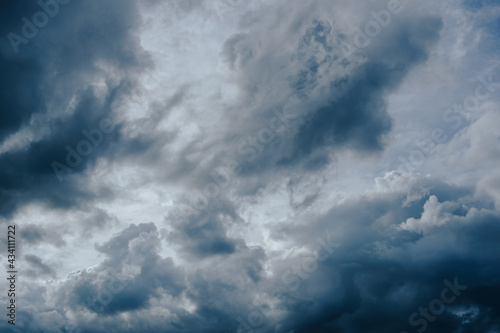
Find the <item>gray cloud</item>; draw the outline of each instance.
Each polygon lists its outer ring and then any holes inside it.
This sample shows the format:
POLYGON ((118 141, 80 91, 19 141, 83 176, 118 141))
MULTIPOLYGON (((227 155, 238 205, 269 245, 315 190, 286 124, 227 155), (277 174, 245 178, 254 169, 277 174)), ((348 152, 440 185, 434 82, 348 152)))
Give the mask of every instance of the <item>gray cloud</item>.
POLYGON ((24 255, 24 257, 25 261, 30 265, 28 267, 25 271, 28 276, 35 277, 47 275, 54 277, 56 276, 55 272, 49 265, 45 264, 41 258, 35 255, 29 254, 24 255))
POLYGON ((23 261, 17 326, 0 323, 1 332, 373 332, 448 332, 494 332, 500 327, 497 303, 500 287, 497 259, 499 223, 497 124, 496 75, 483 87, 493 92, 473 116, 428 155, 420 173, 401 173, 393 159, 412 141, 446 122, 436 110, 457 100, 483 69, 492 67, 497 53, 483 46, 496 38, 492 24, 499 7, 489 2, 404 2, 402 12, 383 18, 392 1, 214 1, 91 1, 60 4, 58 13, 16 53, 6 35, 22 31, 23 17, 30 19, 41 7, 33 1, 5 4, 0 14, 0 96, 4 104, 0 117, 0 213, 2 224, 18 225, 19 255, 23 261), (114 126, 93 149, 58 180, 51 163, 66 163, 67 153, 89 138, 81 131, 99 129, 104 118, 114 126), (467 288, 432 319, 426 319, 420 310, 441 297, 446 281, 458 281, 467 288), (380 25, 380 33, 371 33, 366 46, 357 45, 370 23, 380 25), (434 68, 441 81, 422 77, 422 68, 434 68))
MULTIPOLYGON (((96 195, 89 189, 85 190, 75 182, 75 176, 94 164, 98 156, 106 151, 119 137, 119 130, 106 137, 95 152, 83 160, 63 185, 57 183, 51 163, 56 161, 66 164, 65 160, 68 153, 65 147, 69 146, 75 149, 78 142, 85 138, 80 132, 97 128, 100 121, 106 117, 112 118, 112 103, 121 94, 126 94, 129 86, 137 84, 132 75, 137 75, 144 68, 152 66, 147 53, 142 50, 133 31, 140 23, 135 2, 124 2, 117 7, 116 3, 101 4, 92 0, 83 4, 72 2, 59 8, 59 12, 43 30, 26 45, 22 45, 18 58, 3 40, 1 65, 8 69, 9 76, 5 77, 6 109, 2 114, 4 127, 3 138, 22 128, 35 139, 17 138, 21 145, 1 154, 0 160, 3 167, 0 179, 2 203, 0 210, 4 216, 10 216, 21 203, 20 196, 24 197, 22 202, 39 201, 55 207, 70 207, 83 200, 89 200, 96 195), (106 83, 107 92, 104 98, 98 97, 98 89, 90 85, 92 80, 102 75, 95 66, 103 60, 116 70, 114 79, 108 79, 106 83), (22 85, 34 92, 23 92, 22 85), (119 8, 121 15, 112 15, 119 8), (10 108, 21 112, 8 112, 10 108), (18 88, 19 92, 9 91, 18 88), (23 113, 21 109, 30 110, 23 113), (17 103, 24 103, 21 107, 17 103)), ((13 10, 7 25, 1 31, 18 31, 22 15, 28 15, 36 9, 30 6, 23 9, 10 5, 13 10)))
POLYGON ((36 245, 41 243, 45 243, 53 245, 57 247, 61 247, 66 245, 65 241, 60 235, 53 231, 49 231, 42 227, 33 224, 29 224, 24 226, 20 231, 20 237, 24 240, 22 241, 31 244, 36 245))

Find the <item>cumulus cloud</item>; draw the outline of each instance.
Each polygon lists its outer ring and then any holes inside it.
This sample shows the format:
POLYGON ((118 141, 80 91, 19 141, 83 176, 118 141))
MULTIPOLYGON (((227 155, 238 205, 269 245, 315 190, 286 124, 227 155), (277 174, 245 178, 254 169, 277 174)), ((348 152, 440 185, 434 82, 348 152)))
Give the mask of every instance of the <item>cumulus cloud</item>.
POLYGON ((451 205, 453 207, 446 207, 445 203, 439 203, 438 199, 435 195, 431 195, 423 207, 424 210, 420 219, 410 218, 408 219, 400 225, 400 228, 404 230, 415 231, 421 231, 426 230, 435 226, 439 226, 444 224, 448 222, 451 214, 447 211, 451 208, 455 208, 452 202, 451 205))

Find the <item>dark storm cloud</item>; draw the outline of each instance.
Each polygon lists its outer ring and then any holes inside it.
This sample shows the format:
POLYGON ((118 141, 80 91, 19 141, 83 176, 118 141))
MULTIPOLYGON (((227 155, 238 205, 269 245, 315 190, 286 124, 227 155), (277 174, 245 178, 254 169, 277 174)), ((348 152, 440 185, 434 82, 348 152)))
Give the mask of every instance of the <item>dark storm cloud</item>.
MULTIPOLYGON (((289 160, 284 160, 291 163, 311 155, 315 151, 323 148, 347 145, 361 151, 376 151, 382 149, 384 145, 383 138, 391 128, 391 119, 387 113, 385 100, 386 94, 398 86, 412 67, 426 59, 430 47, 437 39, 441 24, 440 19, 426 18, 420 18, 402 24, 398 22, 399 28, 389 31, 365 51, 366 61, 352 73, 350 77, 331 81, 329 95, 341 94, 326 105, 305 115, 303 124, 299 128, 293 142, 293 152, 289 160)), ((323 44, 325 39, 319 39, 318 33, 326 30, 322 23, 317 23, 316 28, 307 37, 313 42, 323 44)), ((323 149, 324 158, 315 157, 320 164, 328 161, 328 149, 323 149)), ((314 76, 317 70, 316 65, 308 71, 314 76)), ((312 163, 311 168, 316 169, 316 165, 312 163)))
MULTIPOLYGON (((325 200, 320 184, 298 194, 307 176, 321 178, 336 151, 347 150, 367 155, 381 153, 393 124, 387 112, 387 100, 414 67, 425 61, 443 26, 440 19, 413 12, 392 17, 392 23, 366 47, 347 58, 339 46, 349 41, 347 33, 324 17, 323 9, 354 3, 349 1, 280 1, 243 16, 239 32, 229 34, 219 49, 231 82, 242 90, 233 105, 218 108, 228 120, 217 124, 213 132, 199 124, 201 135, 179 148, 168 146, 177 139, 183 125, 174 123, 183 117, 168 119, 177 108, 196 99, 197 83, 176 86, 176 91, 149 102, 148 115, 137 120, 118 122, 114 108, 126 94, 141 91, 138 76, 153 65, 135 32, 141 24, 136 1, 100 1, 94 0, 65 4, 49 24, 15 54, 8 41, 2 40, 0 69, 6 69, 7 81, 1 81, 7 106, 0 129, 0 141, 23 128, 44 127, 34 141, 0 154, 0 215, 7 218, 26 203, 36 201, 56 209, 91 213, 79 215, 77 231, 85 238, 119 222, 115 216, 91 205, 98 197, 103 205, 129 189, 132 196, 142 183, 186 185, 200 188, 189 198, 192 209, 181 210, 182 200, 173 200, 163 221, 129 225, 110 237, 103 234, 94 248, 102 262, 73 272, 64 280, 26 286, 19 322, 22 332, 280 332, 414 332, 425 326, 427 332, 489 332, 499 330, 500 269, 498 265, 500 216, 491 198, 476 197, 475 188, 448 184, 438 179, 392 172, 376 180, 375 189, 347 195, 339 202, 328 201, 320 210, 310 206, 325 200), (286 183, 292 211, 280 220, 259 224, 266 230, 256 230, 246 221, 252 202, 269 199, 256 196, 264 188, 286 183), (84 137, 81 130, 97 128, 104 117, 113 120, 115 129, 104 135, 102 143, 59 183, 50 163, 66 161, 66 146, 75 147, 84 137), (98 179, 92 187, 86 174, 98 161, 144 167, 133 187, 109 189, 98 179), (445 281, 467 286, 435 319, 423 321, 420 307, 429 307, 449 286, 445 281), (262 248, 236 234, 247 226, 252 238, 262 236, 273 248, 262 248), (231 185, 210 173, 220 167, 227 168, 229 159, 241 168, 227 173, 231 185), (172 120, 168 131, 163 129, 164 120, 172 120), (414 312, 420 324, 408 322, 414 312), (92 82, 108 88, 103 93, 92 82), (21 112, 10 116, 8 107, 21 112), (203 173, 213 177, 205 182, 203 173)), ((49 242, 61 248, 66 242, 47 226, 27 225, 19 233, 27 245, 41 247, 49 242)), ((38 10, 33 4, 22 7, 10 3, 2 13, 2 34, 20 30, 20 17, 38 10)), ((57 276, 49 262, 33 254, 26 254, 26 275, 40 280, 57 276)), ((201 1, 177 1, 166 3, 148 0, 150 11, 170 9, 186 18, 201 1)), ((133 220, 151 206, 135 212, 135 207, 125 207, 133 220)), ((264 203, 279 211, 272 200, 264 203)))
POLYGON ((36 82, 39 80, 44 68, 42 64, 37 62, 32 62, 33 57, 29 57, 25 54, 21 57, 15 57, 14 50, 6 36, 13 31, 20 33, 23 22, 21 18, 26 15, 32 15, 41 8, 33 1, 20 0, 15 2, 9 1, 2 1, 0 15, 0 37, 0 51, 1 56, 0 67, 0 71, 2 75, 0 79, 0 95, 2 102, 2 109, 0 121, 0 140, 2 140, 8 135, 20 128, 22 124, 29 120, 30 115, 42 105, 43 98, 37 88, 36 82))
MULTIPOLYGON (((237 112, 239 117, 228 116, 233 124, 222 138, 213 142, 204 135, 186 147, 180 157, 168 159, 169 169, 165 178, 171 181, 182 179, 206 195, 207 186, 211 186, 213 173, 220 169, 229 177, 235 192, 240 196, 252 197, 284 175, 294 177, 296 172, 317 173, 332 163, 332 158, 336 153, 349 150, 368 155, 381 152, 386 144, 386 136, 392 128, 392 120, 387 112, 386 97, 396 90, 411 70, 426 60, 432 46, 438 40, 442 22, 436 17, 418 16, 392 17, 392 23, 366 47, 356 49, 352 57, 347 57, 342 45, 353 42, 340 27, 333 26, 331 21, 318 19, 316 15, 307 11, 300 17, 288 17, 271 5, 267 10, 261 9, 261 14, 244 23, 245 32, 229 35, 221 49, 221 59, 231 70, 242 92, 241 99, 225 111, 231 115, 237 112), (209 163, 202 162, 208 151, 213 153, 209 163), (284 22, 279 25, 272 23, 277 16, 284 22), (198 165, 187 157, 197 155, 198 165), (276 30, 271 39, 269 32, 276 30)), ((306 5, 295 4, 299 9, 306 5)), ((314 202, 314 195, 308 199, 314 202)))
MULTIPOLYGON (((58 182, 51 163, 58 161, 65 162, 68 151, 65 146, 75 147, 84 138, 81 131, 85 129, 90 130, 98 127, 99 114, 105 114, 107 107, 96 104, 91 92, 86 92, 87 96, 83 96, 84 100, 80 102, 72 117, 64 121, 56 121, 51 127, 52 135, 48 138, 32 143, 26 149, 0 154, 0 162, 3 166, 0 181, 2 185, 2 214, 8 214, 15 209, 20 200, 19 196, 23 193, 23 201, 38 200, 57 207, 69 207, 75 205, 80 200, 90 199, 92 194, 76 186, 75 182, 71 182, 71 176, 63 175, 68 178, 66 184, 58 182)), ((94 162, 98 151, 83 159, 81 163, 73 172, 77 173, 83 171, 85 167, 94 162)), ((112 138, 105 138, 99 148, 105 150, 110 144, 112 138)))
MULTIPOLYGON (((280 236, 295 244, 315 244, 314 239, 328 231, 342 243, 329 258, 318 265, 318 269, 313 274, 297 273, 287 276, 275 285, 281 285, 287 293, 286 302, 281 304, 289 314, 279 320, 284 332, 293 329, 297 332, 361 332, 414 331, 423 327, 421 313, 414 317, 414 321, 421 320, 420 324, 409 324, 409 316, 421 308, 429 307, 430 302, 441 297, 441 291, 446 287, 445 278, 453 284, 455 276, 459 285, 468 286, 443 313, 427 323, 426 332, 454 331, 459 327, 482 327, 482 331, 498 326, 498 317, 492 309, 492 299, 485 298, 480 290, 491 287, 493 292, 500 286, 499 269, 495 262, 495 255, 500 247, 492 236, 498 232, 500 217, 497 212, 484 208, 466 194, 472 191, 463 188, 457 193, 454 188, 435 180, 419 179, 412 187, 398 192, 365 196, 337 206, 315 222, 277 230, 280 236), (421 218, 420 223, 427 223, 425 216, 429 214, 448 219, 445 224, 433 226, 432 233, 409 232, 404 230, 396 231, 395 226, 411 217, 421 218), (443 210, 432 210, 422 214, 422 208, 437 192, 451 202, 466 206, 466 213, 455 211, 454 206, 440 200, 443 210), (419 188, 429 188, 429 194, 409 207, 402 204, 406 194, 419 188), (291 291, 295 283, 291 276, 301 282, 297 291, 291 291), (468 312, 472 308, 477 308, 478 313, 468 312), (301 274, 311 275, 304 279, 300 278, 301 274), (459 315, 460 311, 465 311, 468 315, 459 315)), ((269 311, 266 315, 269 323, 276 323, 269 311)))
MULTIPOLYGON (((154 326, 143 328, 148 333, 165 327, 171 332, 236 330, 242 320, 265 332, 287 332, 291 330, 298 332, 361 332, 414 331, 424 324, 410 325, 408 318, 416 312, 415 320, 423 320, 418 312, 440 297, 443 289, 448 286, 444 281, 467 288, 459 293, 440 315, 427 323, 427 332, 453 331, 460 327, 479 327, 485 332, 499 322, 493 300, 485 290, 495 293, 500 284, 496 254, 500 249, 495 237, 499 231, 500 215, 472 197, 473 190, 449 185, 428 177, 406 179, 404 175, 395 172, 379 180, 380 192, 366 194, 337 205, 324 215, 308 221, 288 221, 287 228, 275 229, 287 244, 313 250, 317 248, 317 239, 329 235, 337 244, 313 270, 305 264, 304 255, 293 255, 279 263, 274 260, 272 277, 263 275, 267 254, 262 248, 242 247, 237 251, 225 254, 222 261, 219 256, 201 257, 209 262, 181 270, 168 258, 161 258, 157 253, 161 243, 160 234, 153 223, 130 225, 97 248, 107 258, 91 272, 85 271, 70 277, 53 291, 58 302, 75 309, 84 308, 99 315, 92 326, 83 320, 79 326, 95 333, 111 325, 128 332, 123 322, 112 320, 114 313, 128 313, 132 327, 142 326, 144 322, 155 322, 154 326), (447 219, 445 224, 432 226, 432 232, 423 233, 399 229, 401 223, 413 218, 425 225, 431 217, 447 219), (176 320, 155 317, 151 312, 156 301, 177 315, 176 320), (110 285, 120 290, 112 294, 110 302, 100 305, 97 300, 110 285), (183 297, 189 299, 196 307, 195 313, 189 313, 176 305, 183 297), (438 196, 441 209, 426 204, 438 196), (410 193, 422 193, 420 198, 407 201, 410 193), (127 282, 122 290, 114 279, 127 282), (256 293, 271 299, 255 299, 256 293), (462 205, 464 211, 455 208, 462 205)), ((197 259, 195 250, 189 259, 197 259)), ((191 250, 194 246, 188 245, 183 250, 191 250)))
MULTIPOLYGON (((442 25, 440 19, 430 18, 420 18, 400 24, 399 29, 390 30, 380 43, 374 42, 375 46, 367 48, 365 52, 367 60, 351 74, 351 78, 331 81, 329 94, 334 95, 341 91, 340 96, 332 100, 329 104, 314 111, 306 116, 294 139, 294 153, 291 160, 303 155, 310 155, 314 150, 332 146, 349 145, 358 150, 375 151, 383 148, 383 137, 391 128, 391 121, 386 109, 385 97, 387 93, 395 89, 403 80, 410 69, 427 58, 430 46, 437 40, 439 31, 442 25)), ((328 45, 324 45, 324 39, 319 39, 318 33, 325 31, 325 27, 320 23, 316 23, 316 27, 307 38, 313 42, 319 43, 328 50, 328 45)), ((314 60, 314 66, 309 69, 312 76, 316 75, 318 63, 314 60)))
POLYGON ((242 218, 238 215, 235 205, 230 201, 222 197, 214 201, 210 201, 206 207, 200 210, 193 210, 189 213, 179 211, 166 218, 167 220, 174 229, 167 237, 168 240, 176 244, 179 248, 181 253, 198 258, 209 257, 219 255, 226 256, 236 252, 247 248, 243 239, 238 239, 232 238, 227 235, 228 229, 232 226, 243 223, 242 218))
MULTIPOLYGON (((235 73, 234 78, 244 94, 239 101, 224 110, 229 114, 239 113, 238 117, 229 116, 228 127, 222 126, 216 140, 203 131, 203 123, 199 124, 203 133, 171 155, 168 145, 178 139, 178 130, 166 132, 157 128, 160 121, 167 118, 171 110, 187 100, 197 98, 185 88, 181 88, 164 102, 153 103, 150 117, 138 121, 131 127, 140 134, 118 138, 120 144, 107 152, 108 156, 146 165, 150 168, 161 168, 162 181, 179 183, 199 189, 206 185, 209 174, 218 167, 225 167, 231 159, 241 167, 235 178, 241 179, 238 193, 254 194, 268 183, 275 173, 290 172, 297 169, 314 173, 331 163, 331 158, 338 150, 351 149, 364 153, 378 153, 385 147, 385 137, 392 127, 392 121, 386 111, 386 96, 398 87, 411 69, 426 59, 430 48, 437 39, 441 25, 440 19, 427 17, 393 18, 391 25, 375 38, 369 47, 357 50, 354 57, 346 57, 341 45, 348 42, 346 32, 332 25, 331 21, 318 19, 313 11, 304 13, 304 17, 286 17, 282 27, 270 23, 282 13, 272 5, 262 16, 241 24, 247 32, 230 35, 221 47, 221 58, 235 73), (267 40, 273 28, 276 32, 272 42, 267 40), (207 158, 212 160, 205 164, 207 158)), ((307 5, 293 3, 300 8, 307 5)))
MULTIPOLYGON (((102 142, 70 172, 64 172, 65 183, 58 183, 52 164, 54 160, 66 166, 67 146, 76 149, 79 142, 86 139, 81 131, 98 129, 101 121, 108 117, 113 123, 112 106, 122 96, 128 94, 137 83, 133 75, 139 76, 142 69, 153 66, 149 57, 140 47, 138 38, 134 33, 140 22, 137 5, 134 1, 110 2, 89 1, 83 2, 72 1, 65 5, 60 5, 57 14, 26 44, 21 44, 16 55, 6 37, 1 39, 2 97, 3 103, 1 115, 0 138, 4 140, 19 129, 28 129, 39 135, 39 139, 29 141, 22 147, 12 149, 0 155, 0 194, 1 200, 0 213, 7 217, 15 211, 20 204, 35 200, 57 207, 71 207, 97 196, 92 189, 82 187, 75 177, 94 164, 96 159, 105 153, 108 148, 120 139, 120 125, 115 123, 114 131, 105 134, 102 142), (103 98, 95 87, 91 87, 92 79, 106 75, 107 94, 103 98), (98 69, 98 62, 113 68, 115 77, 98 69), (47 128, 44 134, 37 132, 38 128, 47 128)), ((11 2, 2 9, 2 15, 9 18, 2 21, 1 30, 4 37, 10 32, 21 33, 22 23, 21 18, 25 16, 29 18, 42 9, 38 6, 22 6, 11 2)), ((104 190, 104 198, 112 195, 104 190)))
POLYGON ((105 260, 95 267, 75 272, 69 275, 68 279, 51 289, 50 294, 54 302, 63 304, 71 309, 88 311, 98 316, 92 324, 83 319, 78 325, 83 331, 98 332, 106 327, 127 331, 127 324, 116 320, 115 314, 127 313, 132 327, 143 326, 145 322, 151 322, 152 327, 145 327, 143 331, 150 332, 166 329, 173 332, 219 330, 223 327, 229 329, 234 325, 238 310, 243 313, 249 310, 249 302, 248 295, 263 278, 265 254, 262 248, 256 247, 247 248, 231 255, 224 260, 214 260, 203 266, 194 265, 185 269, 178 268, 170 258, 163 258, 158 255, 161 241, 158 230, 152 222, 138 225, 131 225, 112 237, 109 241, 97 246, 98 250, 106 256, 105 260), (176 316, 157 317, 149 311, 158 304, 176 316), (187 299, 197 308, 193 313, 189 313, 181 306, 183 299, 187 299))
POLYGON ((90 311, 100 315, 110 315, 122 312, 138 310, 149 307, 151 298, 158 297, 166 293, 174 297, 178 297, 184 288, 184 278, 170 258, 162 258, 157 254, 160 244, 160 240, 158 231, 153 223, 148 224, 132 225, 125 229, 105 243, 96 246, 97 250, 105 255, 106 259, 96 267, 83 270, 70 275, 66 281, 57 288, 55 297, 72 308, 84 307, 90 311))
MULTIPOLYGON (((411 69, 426 60, 432 47, 438 39, 442 23, 438 17, 414 16, 393 17, 390 25, 363 48, 356 48, 352 56, 346 57, 343 44, 354 43, 340 27, 332 26, 332 22, 311 17, 305 12, 299 29, 296 25, 271 25, 265 29, 255 22, 246 27, 249 32, 229 36, 222 49, 221 59, 233 70, 244 93, 241 105, 234 105, 235 109, 250 109, 251 116, 242 115, 242 122, 237 124, 238 134, 231 133, 225 141, 238 143, 233 155, 241 165, 241 176, 258 175, 264 185, 267 181, 266 172, 299 169, 303 171, 316 172, 331 163, 331 157, 337 152, 347 149, 368 154, 379 152, 386 146, 386 136, 392 128, 392 121, 387 112, 387 96, 401 84, 411 69), (278 109, 285 127, 274 131, 269 124, 278 109), (272 30, 277 30, 270 43, 266 39, 272 30)), ((283 14, 271 7, 264 15, 269 18, 283 14)), ((268 24, 264 19, 255 18, 259 23, 268 24)))

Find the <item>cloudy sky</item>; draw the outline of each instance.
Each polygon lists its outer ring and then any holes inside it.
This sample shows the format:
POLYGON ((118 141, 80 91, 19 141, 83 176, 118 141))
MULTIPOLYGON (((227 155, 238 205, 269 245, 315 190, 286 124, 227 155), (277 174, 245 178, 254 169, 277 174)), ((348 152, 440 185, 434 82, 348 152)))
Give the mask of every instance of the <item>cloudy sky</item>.
POLYGON ((78 333, 131 332, 202 332, 209 333, 410 332, 500 333, 500 98, 500 2, 496 0, 113 0, 1 0, 0 5, 0 203, 2 280, 0 298, 3 309, 8 305, 7 226, 16 225, 16 325, 4 313, 0 332, 78 333))

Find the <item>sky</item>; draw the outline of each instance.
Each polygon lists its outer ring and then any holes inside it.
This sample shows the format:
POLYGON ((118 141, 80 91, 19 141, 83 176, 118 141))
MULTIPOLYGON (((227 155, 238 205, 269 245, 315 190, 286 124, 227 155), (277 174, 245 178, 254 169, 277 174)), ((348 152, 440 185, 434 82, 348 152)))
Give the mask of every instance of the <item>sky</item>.
POLYGON ((0 332, 47 333, 161 332, 244 333, 383 333, 500 333, 500 129, 500 0, 104 0, 0 0, 0 212, 2 277, 0 299, 4 312, 0 332), (15 250, 8 253, 8 231, 15 228, 15 250))

